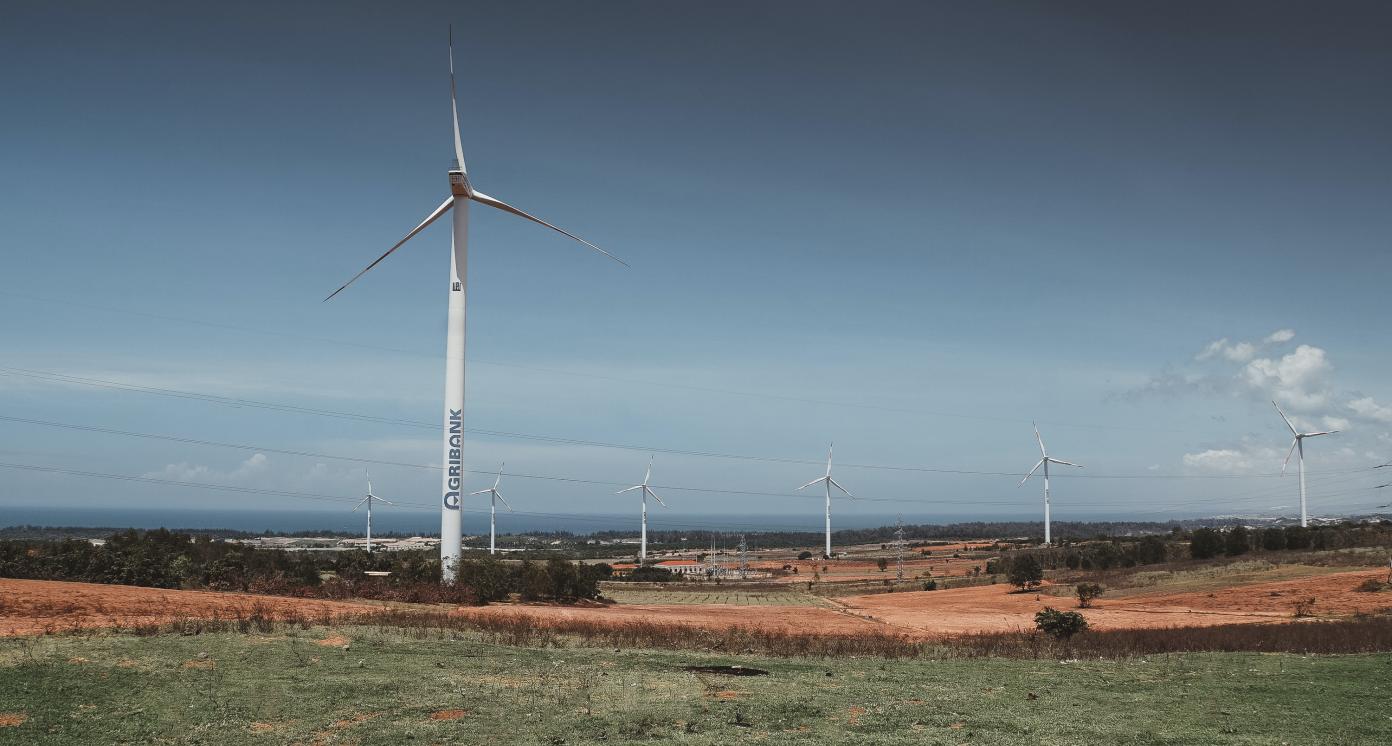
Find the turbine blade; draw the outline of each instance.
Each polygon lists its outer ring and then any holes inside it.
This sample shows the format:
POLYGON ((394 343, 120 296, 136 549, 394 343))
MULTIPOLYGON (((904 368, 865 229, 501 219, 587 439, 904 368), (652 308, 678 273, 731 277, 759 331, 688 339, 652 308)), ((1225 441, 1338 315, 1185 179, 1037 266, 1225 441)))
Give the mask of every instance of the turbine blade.
POLYGON ((1286 457, 1281 473, 1282 477, 1286 473, 1290 460, 1299 442, 1299 437, 1293 439, 1291 447, 1286 457))
POLYGON ((363 504, 367 502, 368 497, 364 497, 352 510, 351 512, 356 512, 363 504))
POLYGON ((512 506, 508 502, 501 494, 495 492, 495 495, 498 500, 502 501, 507 508, 509 512, 514 512, 512 506))
POLYGON ((829 477, 831 473, 832 465, 832 456, 833 452, 834 444, 829 444, 826 474, 829 477))
POLYGON ((1046 460, 1045 458, 1041 458, 1021 481, 1018 486, 1022 485, 1031 477, 1036 473, 1040 466, 1044 464, 1046 460))
POLYGON ((552 229, 627 267, 629 266, 626 262, 595 245, 567 231, 540 219, 497 199, 474 190, 470 198, 478 202, 516 215, 552 229))
POLYGON ((665 508, 669 508, 664 501, 650 489, 645 488, 648 495, 653 498, 661 505, 665 508))
POLYGON ((1050 457, 1048 460, 1053 463, 1062 465, 1066 465, 1075 467, 1079 468, 1083 468, 1081 465, 1057 459, 1050 457))
POLYGON ((325 299, 325 302, 335 296, 373 268, 423 229, 433 223, 454 205, 454 197, 450 196, 433 212, 403 238, 383 254, 325 299))
POLYGON ((374 496, 374 500, 380 502, 385 503, 389 505, 395 505, 395 503, 386 499, 374 496))
POLYGON ((827 479, 827 477, 822 477, 811 481, 796 489, 801 490, 805 488, 821 482, 827 479))
POLYGON ((493 489, 484 489, 478 491, 469 493, 469 496, 474 496, 491 493, 493 489))
POLYGON ((1273 406, 1281 417, 1291 432, 1293 436, 1298 436, 1299 434, 1285 414, 1273 400, 1272 402, 1273 406))
POLYGON ((1334 430, 1332 431, 1326 431, 1307 433, 1302 434, 1301 437, 1306 437, 1306 438, 1319 436, 1333 434, 1340 432, 1339 430, 1334 430))
POLYGON ((828 477, 827 480, 831 485, 835 487, 849 497, 853 499, 857 499, 851 493, 842 486, 833 478, 828 477))
POLYGON ((449 56, 450 90, 452 113, 452 122, 456 157, 460 170, 467 175, 467 169, 463 155, 458 112, 457 108, 455 74, 453 60, 452 25, 449 26, 449 56))
POLYGON ((653 461, 654 456, 650 455, 650 462, 645 473, 645 477, 643 481, 643 485, 647 485, 650 480, 651 473, 653 461))
POLYGON ((643 485, 636 485, 631 487, 623 489, 613 494, 622 494, 643 488, 643 485))
POLYGON ((1036 423, 1032 423, 1038 444, 1041 450, 1041 455, 1047 459, 1047 453, 1038 428, 1036 423))

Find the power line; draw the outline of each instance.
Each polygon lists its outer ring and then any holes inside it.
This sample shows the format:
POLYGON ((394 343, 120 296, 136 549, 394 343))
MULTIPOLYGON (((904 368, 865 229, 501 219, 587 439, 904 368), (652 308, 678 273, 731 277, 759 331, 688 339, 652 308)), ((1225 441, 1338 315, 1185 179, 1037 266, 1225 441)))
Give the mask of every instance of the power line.
MULTIPOLYGON (((814 405, 858 409, 916 416, 927 416, 1021 424, 1030 421, 1021 418, 906 408, 756 392, 624 377, 547 367, 487 360, 474 357, 468 360, 471 365, 483 365, 649 386, 814 405)), ((264 329, 256 327, 105 306, 83 302, 57 299, 6 290, 5 295, 43 302, 123 314, 257 335, 294 339, 436 359, 446 357, 441 353, 264 329)), ((1060 427, 1100 430, 1185 433, 1198 431, 1187 430, 1038 420, 1043 424, 1060 427)))
MULTIPOLYGON (((441 424, 336 410, 309 407, 143 385, 12 367, 0 367, 0 374, 56 382, 135 392, 204 402, 237 408, 248 408, 436 430, 441 424)), ((820 465, 819 461, 781 457, 693 450, 615 443, 574 438, 466 427, 465 432, 483 436, 652 453, 756 462, 801 465, 820 465)), ((1021 472, 961 469, 923 466, 845 463, 839 465, 845 468, 872 470, 979 476, 1019 477, 1021 472)), ((1224 479, 1275 478, 1279 474, 1215 474, 1193 475, 1153 474, 1083 474, 1058 475, 1072 479, 1121 479, 1152 480, 1224 479)), ((1352 469, 1310 473, 1339 473, 1358 470, 1352 469)))
MULTIPOLYGON (((360 463, 439 471, 441 466, 300 450, 283 449, 256 444, 234 443, 51 421, 0 415, 0 421, 120 436, 240 450, 249 452, 268 453, 360 463)), ((801 493, 668 485, 653 485, 665 490, 708 494, 780 498, 819 499, 801 493)), ((1268 499, 1278 493, 1265 486, 1251 497, 1242 494, 1214 497, 1174 503, 1170 507, 1205 504, 1243 502, 1268 499)), ((626 485, 620 482, 572 477, 512 472, 504 475, 518 478, 609 487, 626 485)), ((960 504, 959 500, 919 498, 887 498, 865 497, 866 502, 892 502, 914 504, 960 504)), ((1020 506, 1028 504, 1028 499, 1002 501, 974 500, 973 504, 1020 506)), ((1325 481, 1323 486, 1364 476, 1354 472, 1325 481)), ((1068 502, 1071 507, 1108 507, 1113 503, 1068 502)), ((493 475, 492 471, 464 469, 465 473, 493 475)))

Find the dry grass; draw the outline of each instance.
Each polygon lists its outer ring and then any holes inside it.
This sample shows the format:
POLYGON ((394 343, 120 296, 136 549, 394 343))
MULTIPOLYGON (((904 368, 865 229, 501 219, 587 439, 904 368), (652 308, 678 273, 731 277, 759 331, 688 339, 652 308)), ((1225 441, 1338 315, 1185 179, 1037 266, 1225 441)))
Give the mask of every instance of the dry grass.
POLYGON ((777 631, 742 627, 711 629, 643 621, 617 623, 583 619, 543 619, 521 615, 468 617, 443 611, 384 609, 314 620, 254 609, 240 610, 230 618, 191 620, 136 625, 118 630, 139 635, 177 634, 188 635, 219 632, 266 633, 285 627, 307 628, 313 623, 393 630, 419 636, 465 636, 500 645, 529 648, 589 647, 711 651, 817 658, 871 657, 889 659, 912 658, 1122 658, 1163 653, 1204 652, 1282 652, 1306 654, 1342 654, 1392 651, 1392 616, 1387 613, 1343 619, 1266 624, 1240 624, 1193 628, 1164 628, 1087 631, 1068 640, 1057 640, 1036 632, 1004 632, 963 635, 927 641, 889 632, 834 634, 777 631))

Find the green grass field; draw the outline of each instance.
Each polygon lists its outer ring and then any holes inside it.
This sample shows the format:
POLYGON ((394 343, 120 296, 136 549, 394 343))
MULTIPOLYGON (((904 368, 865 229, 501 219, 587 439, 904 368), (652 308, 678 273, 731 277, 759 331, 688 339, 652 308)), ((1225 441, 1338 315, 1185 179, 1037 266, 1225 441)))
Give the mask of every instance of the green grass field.
POLYGON ((828 602, 816 596, 792 590, 784 591, 755 591, 710 589, 672 589, 622 588, 616 583, 604 588, 604 596, 622 604, 718 604, 751 605, 814 606, 829 606, 828 602))
POLYGON ((465 640, 427 639, 364 628, 349 628, 349 647, 316 645, 328 630, 245 635, 56 637, 0 640, 0 744, 484 743, 567 744, 650 742, 725 744, 738 742, 843 744, 1388 744, 1392 739, 1392 655, 1325 657, 1249 654, 1192 654, 1113 661, 786 659, 604 649, 534 649, 503 647, 465 640), (685 672, 683 666, 735 663, 767 669, 769 676, 739 677, 685 672), (431 719, 447 709, 456 719, 431 719))

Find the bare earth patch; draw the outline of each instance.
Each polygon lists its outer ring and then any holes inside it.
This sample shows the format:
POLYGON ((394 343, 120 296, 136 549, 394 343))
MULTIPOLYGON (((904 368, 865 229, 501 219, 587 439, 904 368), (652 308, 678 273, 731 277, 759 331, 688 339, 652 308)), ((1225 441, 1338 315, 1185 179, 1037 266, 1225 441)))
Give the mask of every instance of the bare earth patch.
POLYGON ((24 713, 0 713, 0 727, 18 727, 28 720, 28 715, 24 713))
POLYGON ((433 712, 429 716, 430 720, 441 721, 456 720, 464 717, 468 714, 466 710, 460 709, 449 709, 433 712))
POLYGON ((317 645, 328 647, 341 647, 349 645, 352 641, 348 638, 341 635, 332 635, 316 642, 317 645))
MULTIPOLYGON (((1093 628, 1111 629, 1202 626, 1241 623, 1267 623, 1291 621, 1297 600, 1315 597, 1314 616, 1327 617, 1376 611, 1388 605, 1374 595, 1355 591, 1366 578, 1384 575, 1385 571, 1358 570, 1283 581, 1263 582, 1216 590, 1210 593, 1160 593, 1138 594, 1111 601, 1104 597, 1082 612, 1093 628)), ((887 624, 908 634, 935 636, 988 631, 1012 631, 1033 628, 1033 615, 1047 606, 1066 610, 1076 606, 1076 600, 1042 593, 1016 593, 1011 586, 1003 584, 946 590, 861 596, 842 599, 848 610, 887 624)))
POLYGON ((177 590, 55 581, 20 580, 0 578, 0 596, 6 599, 5 615, 0 615, 0 636, 29 635, 80 628, 96 628, 166 623, 182 619, 231 619, 255 609, 273 617, 283 617, 294 614, 318 620, 348 614, 359 614, 383 606, 378 604, 288 598, 252 594, 177 590))

